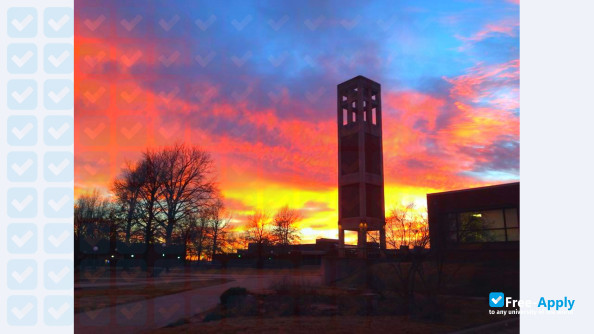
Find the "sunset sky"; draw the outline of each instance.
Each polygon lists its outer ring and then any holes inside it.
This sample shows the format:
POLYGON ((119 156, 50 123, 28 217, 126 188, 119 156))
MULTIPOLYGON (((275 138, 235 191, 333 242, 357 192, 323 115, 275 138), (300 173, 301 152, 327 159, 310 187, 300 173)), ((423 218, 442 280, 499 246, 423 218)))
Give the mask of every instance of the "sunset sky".
POLYGON ((213 154, 219 185, 237 227, 257 208, 272 211, 286 204, 300 210, 305 219, 300 223, 304 242, 312 242, 317 237, 337 237, 337 166, 336 85, 360 74, 382 84, 385 191, 387 209, 413 201, 419 206, 425 206, 425 193, 515 181, 519 180, 519 10, 518 1, 387 1, 383 2, 349 1, 260 1, 252 3, 247 1, 81 1, 76 2, 75 51, 76 108, 75 113, 75 190, 77 195, 97 187, 106 193, 125 160, 135 160, 146 147, 161 146, 180 141, 196 144, 213 154))

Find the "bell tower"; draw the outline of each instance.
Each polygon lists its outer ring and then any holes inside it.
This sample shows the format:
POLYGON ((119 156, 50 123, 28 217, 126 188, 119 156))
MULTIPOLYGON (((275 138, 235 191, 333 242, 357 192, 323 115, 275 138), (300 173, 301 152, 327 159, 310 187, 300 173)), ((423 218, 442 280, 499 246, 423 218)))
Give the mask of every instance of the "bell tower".
POLYGON ((361 256, 366 257, 367 237, 367 231, 379 231, 381 249, 386 249, 385 234, 384 185, 382 137, 381 85, 363 76, 358 76, 337 85, 338 156, 339 216, 338 227, 340 248, 344 250, 344 240, 345 230, 358 232, 358 240, 357 244, 358 252, 361 256))

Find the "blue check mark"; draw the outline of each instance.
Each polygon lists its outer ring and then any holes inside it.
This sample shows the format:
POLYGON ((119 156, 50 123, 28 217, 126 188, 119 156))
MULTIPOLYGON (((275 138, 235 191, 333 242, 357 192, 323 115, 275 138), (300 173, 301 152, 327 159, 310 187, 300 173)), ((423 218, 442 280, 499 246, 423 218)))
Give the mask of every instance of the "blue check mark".
POLYGON ((492 307, 501 307, 504 305, 504 301, 505 297, 504 298, 504 293, 500 292, 491 292, 489 295, 489 306, 492 307))

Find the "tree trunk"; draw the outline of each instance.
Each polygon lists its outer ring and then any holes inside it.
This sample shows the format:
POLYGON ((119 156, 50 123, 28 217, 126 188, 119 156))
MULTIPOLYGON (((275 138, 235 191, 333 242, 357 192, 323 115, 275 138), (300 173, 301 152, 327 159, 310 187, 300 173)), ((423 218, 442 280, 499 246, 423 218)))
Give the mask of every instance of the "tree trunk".
POLYGON ((213 234, 213 242, 211 256, 211 262, 214 262, 214 259, 216 254, 217 244, 218 230, 216 229, 214 229, 213 234))

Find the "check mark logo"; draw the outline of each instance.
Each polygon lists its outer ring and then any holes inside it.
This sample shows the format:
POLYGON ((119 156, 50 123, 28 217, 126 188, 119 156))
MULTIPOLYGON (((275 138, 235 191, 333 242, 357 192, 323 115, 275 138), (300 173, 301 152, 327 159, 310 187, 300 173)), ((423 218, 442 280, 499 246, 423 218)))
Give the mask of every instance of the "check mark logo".
POLYGON ((12 61, 20 68, 24 66, 31 58, 35 54, 31 51, 27 51, 22 57, 18 57, 17 55, 13 55, 11 58, 12 61))
POLYGON ((64 51, 57 57, 53 55, 51 55, 48 57, 48 61, 55 67, 57 68, 58 67, 70 56, 70 53, 68 51, 64 51))
POLYGON ((142 124, 138 123, 136 123, 131 129, 124 127, 120 130, 123 135, 129 140, 133 137, 141 130, 142 126, 142 124))
POLYGON ((59 247, 69 236, 70 235, 68 231, 63 231, 57 238, 53 235, 49 235, 48 239, 54 247, 59 247))
POLYGON ((494 304, 498 304, 499 302, 500 300, 501 302, 502 296, 497 297, 499 298, 491 298, 491 299, 494 304))
POLYGON ((18 164, 14 163, 13 163, 11 167, 15 173, 16 173, 20 176, 22 176, 33 164, 33 160, 31 159, 27 159, 23 164, 19 166, 18 164))
POLYGON ((33 196, 29 195, 21 201, 19 201, 15 199, 12 200, 11 203, 15 209, 16 209, 20 212, 22 212, 33 200, 34 199, 33 196))
POLYGON ((180 54, 177 50, 170 55, 169 56, 161 55, 160 55, 158 59, 165 67, 169 67, 170 66, 179 58, 180 54))
POLYGON ((11 94, 11 95, 19 104, 23 103, 33 92, 35 90, 31 87, 27 87, 23 92, 19 93, 17 91, 13 91, 11 94))
POLYGON ((136 25, 142 20, 142 16, 138 15, 137 15, 131 20, 122 19, 120 22, 123 27, 129 32, 133 30, 136 25))
POLYGON ((11 275, 19 284, 26 280, 33 272, 34 270, 33 268, 29 266, 21 273, 19 273, 15 271, 13 271, 11 275))
POLYGON ((61 174, 61 173, 70 163, 69 159, 63 159, 57 166, 53 163, 48 164, 48 168, 53 174, 57 176, 57 175, 61 174))
POLYGON ((51 307, 48 309, 48 313, 50 313, 56 320, 60 318, 70 307, 69 303, 63 303, 57 310, 53 307, 51 307))
POLYGON ((34 127, 35 126, 31 123, 27 123, 22 129, 19 129, 15 127, 12 128, 12 133, 20 140, 26 136, 34 127))
POLYGON ((11 311, 19 320, 23 319, 34 307, 33 304, 29 303, 28 303, 21 309, 14 307, 11 310, 11 311))
POLYGON ((106 127, 105 123, 100 123, 93 129, 89 128, 85 128, 84 133, 91 139, 95 139, 106 127))
POLYGON ((53 270, 48 273, 48 277, 55 283, 59 283, 70 271, 71 270, 67 267, 65 267, 56 274, 53 270))
POLYGON ((98 55, 93 56, 87 55, 84 57, 85 62, 91 67, 95 67, 96 64, 100 61, 106 56, 105 52, 102 51, 97 54, 98 55))
POLYGON ((59 139, 70 127, 71 126, 67 123, 64 123, 63 125, 56 130, 53 126, 48 129, 48 133, 55 139, 59 139))
POLYGON ((104 21, 107 18, 103 15, 101 15, 94 20, 86 19, 84 22, 84 23, 91 31, 95 31, 104 21))
POLYGON ((66 195, 65 195, 57 202, 52 199, 48 201, 49 206, 51 206, 53 210, 57 212, 58 211, 67 203, 70 198, 66 195))
POLYGON ((136 313, 142 309, 142 305, 139 303, 140 304, 135 304, 135 305, 129 308, 130 307, 122 307, 120 311, 128 320, 132 319, 136 313))
POLYGON ((57 21, 53 20, 55 19, 50 19, 48 22, 48 23, 55 31, 59 31, 70 19, 70 16, 65 14, 57 21))
POLYGON ((60 92, 56 94, 54 91, 50 91, 48 94, 48 95, 54 103, 59 103, 69 92, 70 94, 70 89, 67 87, 63 87, 60 91, 60 92))
POLYGON ((127 67, 129 67, 133 65, 142 57, 143 53, 139 50, 136 51, 136 52, 129 57, 125 54, 120 57, 121 62, 127 67))
POLYGON ((32 15, 27 15, 24 19, 20 21, 16 19, 12 19, 11 23, 17 30, 22 31, 28 26, 30 22, 32 22, 34 18, 33 17, 32 15))
POLYGON ((11 238, 11 239, 19 248, 26 244, 27 242, 34 234, 31 230, 28 230, 23 236, 19 237, 17 235, 13 235, 11 238))
POLYGON ((195 23, 202 31, 206 31, 216 20, 216 16, 212 15, 205 21, 198 19, 195 22, 195 23))
POLYGON ((181 18, 177 15, 176 15, 169 20, 170 21, 164 21, 166 20, 162 19, 159 21, 159 25, 166 31, 168 32, 180 19, 181 18))
POLYGON ((179 88, 175 87, 173 90, 167 93, 166 93, 163 91, 161 91, 158 95, 161 99, 163 102, 168 103, 180 92, 179 88))
POLYGON ((119 95, 128 103, 130 103, 132 102, 139 96, 141 92, 140 89, 136 88, 131 92, 125 91, 121 91, 123 92, 119 95))

